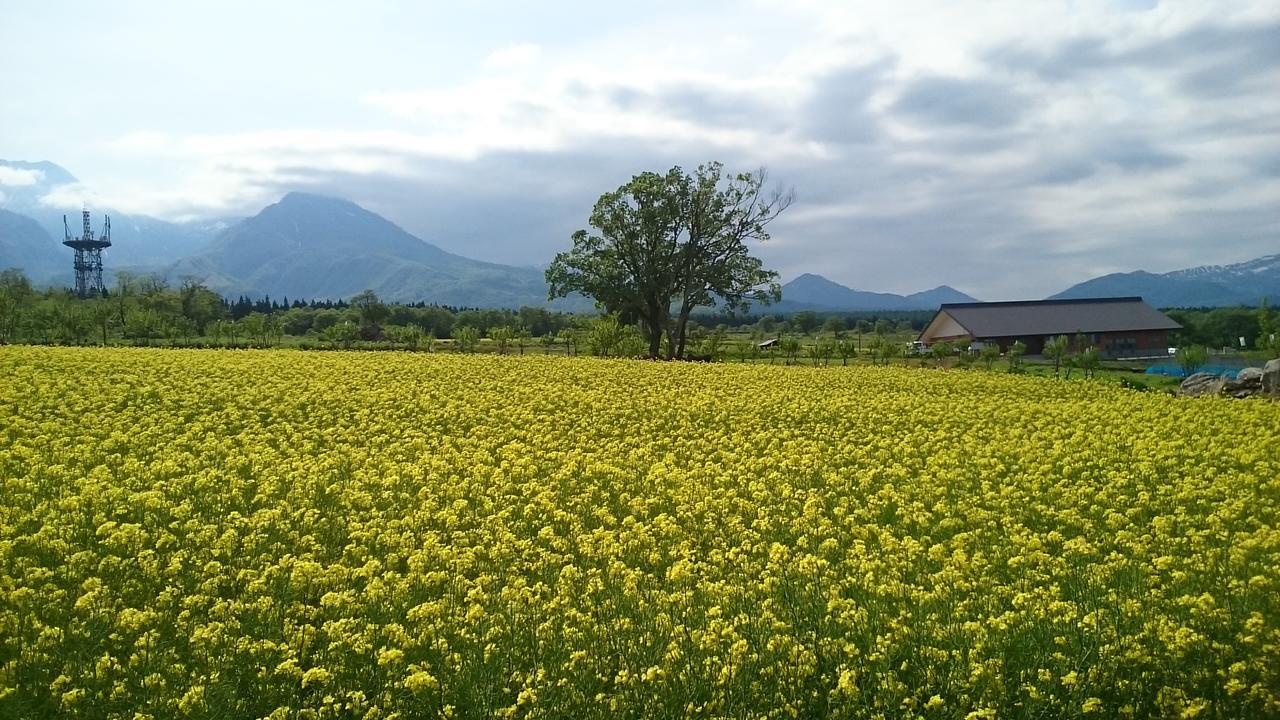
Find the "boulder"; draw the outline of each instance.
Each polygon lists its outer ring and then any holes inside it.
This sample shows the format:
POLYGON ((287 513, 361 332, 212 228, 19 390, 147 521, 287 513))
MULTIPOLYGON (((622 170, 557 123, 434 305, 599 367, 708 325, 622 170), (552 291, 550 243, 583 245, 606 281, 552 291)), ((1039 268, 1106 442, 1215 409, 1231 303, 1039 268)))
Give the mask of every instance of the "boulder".
POLYGON ((1217 395, 1222 392, 1226 385, 1226 379, 1212 373, 1200 372, 1187 377, 1179 386, 1178 395, 1186 397, 1196 397, 1217 395))
POLYGON ((1263 392, 1274 397, 1280 397, 1280 357, 1267 362, 1262 371, 1262 376, 1261 381, 1263 392))
POLYGON ((1255 386, 1260 387, 1264 373, 1263 369, 1254 367, 1248 367, 1239 371, 1236 377, 1236 382, 1245 387, 1255 386))

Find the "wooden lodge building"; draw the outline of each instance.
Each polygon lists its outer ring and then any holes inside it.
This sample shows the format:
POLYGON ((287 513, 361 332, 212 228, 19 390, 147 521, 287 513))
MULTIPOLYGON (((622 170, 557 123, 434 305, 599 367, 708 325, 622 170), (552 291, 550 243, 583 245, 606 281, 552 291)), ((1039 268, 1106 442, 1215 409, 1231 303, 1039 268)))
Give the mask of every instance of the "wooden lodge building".
POLYGON ((1024 342, 1027 354, 1040 355, 1046 341, 1062 334, 1073 339, 1080 334, 1106 358, 1167 356, 1170 331, 1180 329, 1179 324, 1146 303, 1139 297, 1104 298, 1031 301, 955 303, 943 304, 918 339, 926 344, 949 341, 962 346, 972 343, 998 344, 1003 352, 1016 341, 1024 342))

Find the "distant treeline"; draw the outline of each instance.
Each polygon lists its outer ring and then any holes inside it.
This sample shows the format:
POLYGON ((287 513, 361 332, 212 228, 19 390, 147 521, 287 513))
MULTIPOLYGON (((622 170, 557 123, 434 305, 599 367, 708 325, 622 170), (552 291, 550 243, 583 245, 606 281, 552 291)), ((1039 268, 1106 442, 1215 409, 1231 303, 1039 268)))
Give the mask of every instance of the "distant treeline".
MULTIPOLYGON (((85 344, 123 340, 142 345, 168 340, 175 344, 272 345, 287 335, 348 345, 358 341, 392 341, 408 332, 420 334, 421 339, 457 339, 460 328, 467 338, 509 335, 517 340, 585 334, 598 314, 572 314, 535 307, 512 309, 483 309, 426 304, 383 303, 371 290, 345 300, 255 299, 244 296, 229 300, 191 279, 174 288, 159 277, 118 273, 115 282, 97 298, 81 299, 65 289, 36 290, 20 270, 0 271, 0 342, 20 342, 85 344)), ((770 313, 764 308, 747 313, 714 312, 694 314, 690 331, 695 341, 731 330, 746 332, 756 339, 789 335, 898 334, 923 331, 935 311, 890 311, 770 313)), ((1260 308, 1166 309, 1166 313, 1184 327, 1172 339, 1179 346, 1202 345, 1212 349, 1223 348, 1253 348, 1277 347, 1276 315, 1264 305, 1260 308)))
MULTIPOLYGON (((484 338, 499 330, 525 337, 543 338, 584 331, 598 314, 572 314, 532 306, 517 309, 469 308, 420 303, 384 303, 370 291, 344 300, 316 300, 237 297, 229 300, 191 278, 174 287, 158 276, 117 273, 114 283, 98 296, 82 300, 66 289, 36 289, 19 269, 0 272, 0 342, 71 343, 106 343, 117 339, 145 345, 168 340, 175 344, 272 345, 285 335, 341 342, 385 340, 399 335, 398 330, 411 329, 425 338, 453 339, 462 327, 484 338)), ((918 331, 928 322, 932 312, 769 313, 764 311, 752 313, 706 313, 694 316, 691 331, 697 338, 711 331, 742 330, 758 337, 790 334, 899 332, 918 331)))
POLYGON ((871 332, 877 327, 891 331, 922 331, 937 311, 931 310, 901 311, 822 311, 806 310, 788 313, 769 312, 766 307, 750 313, 696 313, 692 316, 700 325, 715 327, 721 326, 736 327, 754 326, 810 334, 821 329, 857 332, 860 328, 865 332, 871 332))
MULTIPOLYGON (((549 311, 543 308, 523 307, 518 310, 477 308, 419 303, 384 303, 389 312, 386 324, 400 326, 416 325, 440 338, 449 338, 454 327, 471 326, 486 332, 492 327, 518 325, 527 329, 534 335, 553 334, 573 324, 572 314, 549 311)), ((302 336, 313 330, 318 332, 345 320, 358 320, 359 312, 346 300, 290 300, 286 297, 278 302, 268 296, 255 300, 242 295, 234 301, 223 299, 226 320, 238 321, 252 314, 279 315, 286 334, 302 336)))
POLYGON ((464 327, 485 336, 498 327, 517 329, 526 336, 548 336, 582 325, 586 318, 536 307, 525 307, 518 310, 464 308, 422 304, 384 304, 370 291, 342 301, 315 301, 238 298, 230 301, 191 279, 174 288, 159 277, 119 273, 114 284, 97 296, 82 300, 66 289, 36 290, 21 271, 11 269, 0 272, 0 342, 70 343, 106 343, 116 338, 147 345, 164 339, 193 345, 207 339, 218 345, 272 345, 285 335, 381 340, 392 328, 411 328, 425 337, 448 339, 464 327))
POLYGON ((1258 308, 1235 307, 1225 308, 1174 309, 1164 311, 1169 317, 1182 325, 1183 329, 1174 333, 1173 340, 1179 346, 1201 345, 1211 349, 1231 348, 1238 349, 1260 349, 1275 345, 1279 331, 1275 312, 1264 303, 1258 308), (1244 337, 1244 348, 1239 342, 1244 337))

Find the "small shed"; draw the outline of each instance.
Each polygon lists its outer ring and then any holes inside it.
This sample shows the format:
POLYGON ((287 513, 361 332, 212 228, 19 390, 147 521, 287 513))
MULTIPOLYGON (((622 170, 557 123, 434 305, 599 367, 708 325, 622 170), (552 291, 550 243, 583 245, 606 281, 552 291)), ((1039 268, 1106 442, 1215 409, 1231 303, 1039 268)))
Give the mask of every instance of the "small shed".
POLYGON ((779 342, 779 338, 774 338, 770 339, 757 343, 757 347, 761 350, 766 350, 777 347, 779 342))
POLYGON ((998 345, 1004 351, 1018 340, 1026 345, 1028 354, 1042 354, 1046 340, 1064 334, 1072 339, 1082 334, 1086 344, 1098 348, 1103 357, 1166 357, 1170 331, 1182 328, 1179 324, 1143 301, 1141 297, 1100 298, 977 303, 944 303, 918 339, 927 344, 943 341, 962 343, 980 342, 998 345))

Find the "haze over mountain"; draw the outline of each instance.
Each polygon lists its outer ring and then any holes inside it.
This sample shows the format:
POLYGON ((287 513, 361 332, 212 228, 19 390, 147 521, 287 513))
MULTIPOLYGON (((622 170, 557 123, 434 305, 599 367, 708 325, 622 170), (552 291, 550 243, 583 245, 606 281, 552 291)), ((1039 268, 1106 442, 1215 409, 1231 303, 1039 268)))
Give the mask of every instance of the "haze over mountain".
POLYGON ((8 209, 20 208, 26 210, 39 206, 41 199, 48 195, 53 189, 78 183, 78 179, 63 167, 48 161, 20 161, 0 159, 0 168, 10 171, 4 174, 8 181, 2 183, 4 196, 0 198, 0 203, 8 209))
POLYGON ((779 312, 789 312, 801 310, 849 311, 889 311, 935 309, 943 302, 972 302, 975 298, 945 285, 930 290, 903 295, 865 291, 852 289, 816 274, 805 273, 782 285, 783 301, 772 308, 779 312))
MULTIPOLYGON (((173 284, 194 276, 224 295, 270 296, 312 299, 341 299, 370 288, 389 301, 492 307, 548 304, 541 270, 477 261, 445 251, 410 234, 389 221, 344 199, 294 192, 247 220, 171 222, 91 206, 93 230, 100 233, 104 215, 111 215, 113 246, 105 252, 107 275, 117 270, 162 274, 173 284)), ((64 211, 75 235, 79 233, 79 208, 65 207, 80 189, 76 177, 56 163, 0 160, 0 167, 8 171, 0 219, 0 267, 20 267, 36 283, 71 284, 71 251, 61 245, 64 211)), ((561 308, 586 308, 590 302, 576 297, 555 302, 561 308)))
MULTIPOLYGON (((60 244, 64 236, 64 214, 74 236, 80 234, 80 211, 86 207, 85 191, 75 176, 63 167, 48 161, 33 162, 0 160, 0 169, 8 169, 11 182, 5 183, 0 208, 34 219, 54 242, 50 246, 37 252, 42 261, 26 271, 33 280, 50 281, 63 276, 70 277, 70 270, 62 270, 68 251, 60 244), (56 276, 48 268, 48 258, 56 258, 56 276)), ((111 216, 113 245, 109 252, 113 264, 118 267, 157 267, 169 264, 204 249, 216 234, 227 227, 232 221, 217 219, 188 222, 173 222, 139 214, 124 213, 112 208, 89 205, 94 233, 101 232, 105 216, 111 216)))
POLYGON ((1057 299, 1137 295, 1156 307, 1203 307, 1241 305, 1255 306, 1265 297, 1273 304, 1280 300, 1280 253, 1236 264, 1201 266, 1159 274, 1142 271, 1109 274, 1077 284, 1051 297, 1057 299))
MULTIPOLYGON (((217 236, 207 251, 175 263, 164 272, 172 280, 192 275, 224 295, 287 297, 297 299, 344 299, 370 288, 386 301, 421 302, 460 306, 509 307, 546 305, 547 291, 541 270, 481 262, 447 252, 404 231, 395 224, 349 201, 293 191, 252 217, 231 226, 217 236)), ((582 306, 580 301, 566 301, 563 305, 582 306)))

